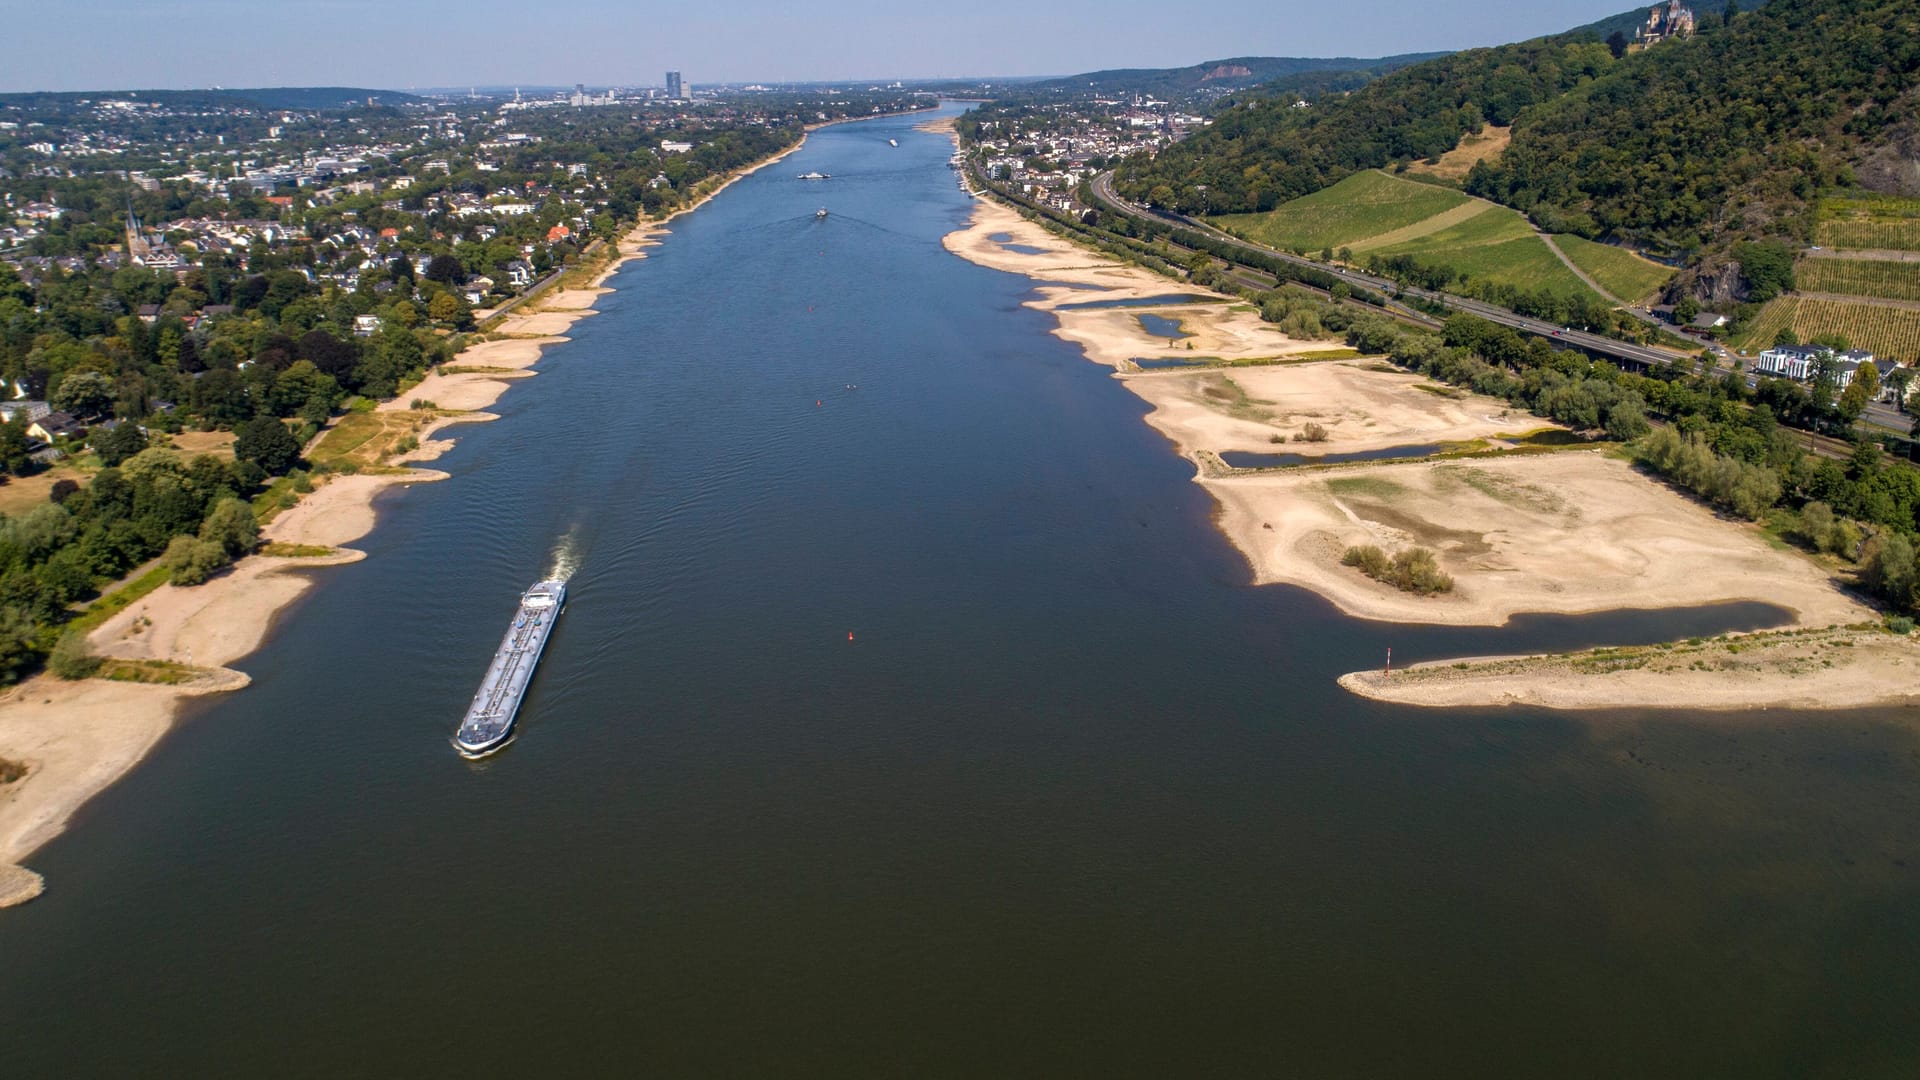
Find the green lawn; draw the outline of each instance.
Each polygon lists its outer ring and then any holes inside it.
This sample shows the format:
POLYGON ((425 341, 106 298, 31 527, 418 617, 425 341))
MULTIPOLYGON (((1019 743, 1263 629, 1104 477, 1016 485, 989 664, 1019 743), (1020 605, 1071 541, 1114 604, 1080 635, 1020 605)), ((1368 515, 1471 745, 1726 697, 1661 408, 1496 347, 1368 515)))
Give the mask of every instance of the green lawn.
POLYGON ((1675 272, 1670 268, 1643 258, 1625 249, 1569 235, 1555 236, 1555 242, 1570 259, 1612 295, 1624 302, 1635 303, 1652 295, 1667 283, 1675 272))
POLYGON ((1211 220, 1220 228, 1282 250, 1298 249, 1316 252, 1329 247, 1337 248, 1413 225, 1471 201, 1469 197, 1457 191, 1398 179, 1377 171, 1363 171, 1332 186, 1290 202, 1264 214, 1224 215, 1211 220))

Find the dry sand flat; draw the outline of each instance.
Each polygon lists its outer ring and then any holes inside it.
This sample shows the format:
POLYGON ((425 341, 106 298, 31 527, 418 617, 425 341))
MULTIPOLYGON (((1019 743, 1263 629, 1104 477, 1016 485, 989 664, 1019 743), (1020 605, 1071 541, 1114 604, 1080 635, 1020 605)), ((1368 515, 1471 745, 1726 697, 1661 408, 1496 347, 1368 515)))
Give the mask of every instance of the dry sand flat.
POLYGON ((1567 655, 1495 658, 1424 664, 1393 672, 1369 671, 1342 676, 1340 684, 1355 693, 1378 700, 1430 707, 1521 705, 1561 709, 1670 708, 1682 701, 1688 709, 1726 710, 1855 708, 1896 703, 1920 706, 1920 642, 1875 629, 1826 628, 1741 635, 1655 647, 1603 650, 1567 655))
MULTIPOLYGON (((1573 614, 1619 609, 1684 607, 1754 599, 1793 609, 1808 624, 1848 623, 1874 617, 1810 562, 1768 546, 1748 528, 1727 522, 1626 466, 1592 451, 1436 462, 1195 476, 1221 503, 1220 527, 1249 560, 1257 583, 1288 582, 1316 591, 1357 617, 1423 623, 1495 626, 1522 612, 1573 614), (1422 598, 1373 581, 1338 563, 1347 546, 1367 543, 1394 550, 1417 544, 1434 549, 1457 585, 1450 595, 1422 598)), ((1279 451, 1271 436, 1311 418, 1330 431, 1328 443, 1283 448, 1318 453, 1361 451, 1411 443, 1470 441, 1549 426, 1488 397, 1427 394, 1419 377, 1367 370, 1369 363, 1334 362, 1123 375, 1125 385, 1155 406, 1148 419, 1193 459, 1224 449, 1279 451)), ((1058 307, 1079 300, 1186 292, 1179 284, 1076 247, 1000 204, 981 201, 969 226, 946 237, 948 249, 972 261, 1049 282, 1036 306, 1076 325, 1058 332, 1108 363, 1152 335, 1127 327, 1128 312, 1101 311, 1097 322, 1058 307), (1117 289, 1098 293, 1052 286, 1056 281, 1117 289), (1010 251, 1008 242, 1043 250, 1039 256, 1010 251)), ((1256 317, 1219 304, 1177 309, 1189 330, 1222 338, 1257 332, 1236 320, 1256 317)))
POLYGON ((1341 347, 1339 342, 1292 340, 1254 312, 1219 303, 1069 310, 1071 304, 1114 298, 1117 294, 1042 287, 1043 299, 1027 305, 1053 313, 1060 322, 1055 335, 1081 346, 1090 360, 1120 370, 1136 370, 1135 359, 1215 359, 1225 361, 1276 360, 1341 347), (1188 337, 1172 338, 1150 332, 1139 316, 1147 314, 1179 323, 1179 331, 1188 337))
POLYGON ((1229 298, 1088 252, 996 203, 978 201, 971 225, 944 238, 947 249, 977 264, 1033 277, 1042 282, 1026 306, 1052 313, 1060 323, 1054 334, 1081 347, 1090 360, 1118 369, 1132 369, 1133 358, 1214 358, 1222 360, 1281 359, 1339 346, 1337 342, 1294 341, 1249 310, 1235 310, 1229 298), (1211 302, 1072 310, 1074 304, 1150 298, 1197 295, 1211 302), (1189 337, 1175 340, 1149 332, 1139 317, 1143 313, 1179 321, 1189 337), (1039 255, 1015 248, 1038 249, 1039 255))
POLYGON ((1221 526, 1248 556, 1258 582, 1289 582, 1320 592, 1349 614, 1380 620, 1466 625, 1498 625, 1519 612, 1583 613, 1619 609, 1691 607, 1738 600, 1764 601, 1796 611, 1803 622, 1821 625, 1869 620, 1875 617, 1808 560, 1769 547, 1750 529, 1719 519, 1615 459, 1586 451, 1226 476, 1203 481, 1223 505, 1221 526), (1339 563, 1347 546, 1373 543, 1390 552, 1416 545, 1431 548, 1457 583, 1451 594, 1423 598, 1371 580, 1339 563))
POLYGON ((1528 413, 1515 413, 1506 402, 1481 395, 1425 392, 1415 388, 1435 385, 1423 377, 1399 370, 1380 370, 1380 361, 1363 360, 1133 374, 1123 377, 1129 388, 1155 407, 1147 421, 1188 451, 1291 452, 1312 455, 1373 451, 1408 445, 1470 442, 1552 426, 1528 413), (1325 442, 1274 444, 1274 436, 1293 437, 1309 422, 1319 424, 1328 435, 1325 442))

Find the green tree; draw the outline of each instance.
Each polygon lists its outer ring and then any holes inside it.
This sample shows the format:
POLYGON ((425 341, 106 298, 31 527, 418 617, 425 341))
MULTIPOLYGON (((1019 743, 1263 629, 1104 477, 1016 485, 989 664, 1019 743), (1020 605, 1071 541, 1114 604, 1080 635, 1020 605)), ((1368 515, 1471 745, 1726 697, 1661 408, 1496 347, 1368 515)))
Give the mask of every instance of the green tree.
POLYGON ((91 370, 75 370, 62 377, 49 396, 50 404, 77 417, 86 418, 98 417, 111 409, 114 400, 113 383, 107 375, 91 370))
POLYGON ((1915 599, 1916 561, 1912 544, 1906 536, 1896 532, 1891 532, 1875 538, 1869 545, 1863 564, 1863 578, 1869 587, 1879 595, 1904 609, 1912 607, 1915 599))
POLYGON ((229 559, 236 559, 255 551, 259 544, 259 524, 249 504, 237 498, 226 498, 217 503, 202 525, 198 539, 219 545, 229 559))
POLYGON ((12 421, 0 423, 0 468, 13 475, 23 475, 31 470, 34 464, 28 452, 32 439, 27 433, 29 423, 23 412, 12 421))
POLYGON ((254 462, 269 475, 280 475, 293 467, 299 460, 300 444, 282 421, 271 415, 261 415, 247 422, 239 428, 233 451, 238 460, 254 462))
POLYGON ((1763 303, 1795 288, 1794 253, 1786 244, 1776 241, 1735 244, 1732 255, 1740 264, 1742 275, 1747 279, 1750 289, 1749 300, 1755 303, 1763 303))
POLYGON ((136 424, 129 422, 122 422, 107 430, 96 433, 89 440, 90 444, 100 457, 103 465, 110 467, 118 466, 127 459, 147 448, 148 440, 144 431, 136 424))
POLYGON ((305 415, 315 403, 323 419, 340 400, 340 390, 337 380, 333 376, 321 372, 310 360, 298 360, 282 373, 274 385, 273 404, 276 415, 305 415))
POLYGON ((464 308, 462 301, 450 293, 443 292, 434 296, 429 303, 429 316, 435 323, 456 323, 464 308))
POLYGON ((48 658, 48 666, 54 675, 64 680, 77 680, 91 677, 97 673, 102 663, 101 659, 92 653, 84 633, 70 631, 60 636, 48 658))
POLYGON ((424 276, 427 280, 444 284, 459 284, 465 280, 465 268, 459 259, 447 254, 434 255, 430 260, 424 276))
POLYGON ((162 558, 162 564, 169 570, 169 582, 181 586, 200 585, 230 562, 221 544, 181 534, 171 540, 162 558))
POLYGON ((1636 401, 1619 402, 1608 410, 1605 427, 1608 437, 1616 441, 1628 442, 1643 436, 1651 429, 1640 402, 1636 401))

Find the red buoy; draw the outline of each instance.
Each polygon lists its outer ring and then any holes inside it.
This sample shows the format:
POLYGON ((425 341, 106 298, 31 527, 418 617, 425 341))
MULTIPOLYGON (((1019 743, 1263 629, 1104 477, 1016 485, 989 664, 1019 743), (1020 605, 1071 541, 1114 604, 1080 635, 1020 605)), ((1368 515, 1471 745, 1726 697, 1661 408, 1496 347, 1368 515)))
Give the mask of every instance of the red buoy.
POLYGON ((849 643, 850 642, 854 641, 854 633, 851 631, 849 631, 848 636, 849 643))

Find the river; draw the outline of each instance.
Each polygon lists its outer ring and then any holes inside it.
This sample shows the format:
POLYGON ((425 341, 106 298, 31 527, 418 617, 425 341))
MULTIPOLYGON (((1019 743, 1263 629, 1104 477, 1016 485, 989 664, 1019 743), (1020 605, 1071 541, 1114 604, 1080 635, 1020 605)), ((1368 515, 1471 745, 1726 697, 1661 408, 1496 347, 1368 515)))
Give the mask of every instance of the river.
POLYGON ((968 216, 941 138, 891 118, 820 130, 800 153, 738 183, 613 279, 616 291, 439 463, 454 479, 384 496, 365 562, 332 570, 243 667, 254 686, 206 705, 33 859, 49 894, 0 918, 0 1058, 15 1075, 647 1072, 657 1075, 1911 1075, 1920 1065, 1920 751, 1909 712, 1722 716, 1417 711, 1347 697, 1333 678, 1376 662, 1665 637, 1767 622, 1765 608, 1519 621, 1499 630, 1421 629, 1351 620, 1300 589, 1249 587, 1246 564, 1210 526, 1211 503, 1129 393, 1021 306, 1031 283, 955 259, 938 242, 968 216), (470 765, 447 742, 523 588, 560 562, 573 568, 571 594, 508 750, 470 765))

